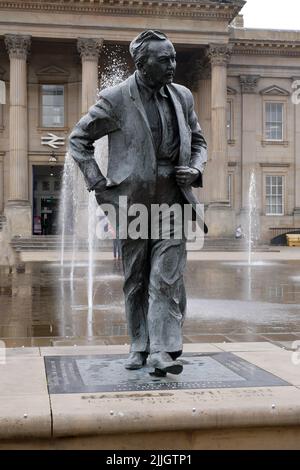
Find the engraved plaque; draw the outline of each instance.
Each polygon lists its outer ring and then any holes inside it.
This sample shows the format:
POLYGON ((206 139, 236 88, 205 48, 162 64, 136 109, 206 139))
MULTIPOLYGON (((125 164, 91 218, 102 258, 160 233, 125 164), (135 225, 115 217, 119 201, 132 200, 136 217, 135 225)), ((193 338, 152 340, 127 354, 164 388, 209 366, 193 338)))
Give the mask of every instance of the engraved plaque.
POLYGON ((164 390, 189 389, 230 388, 264 387, 273 386, 289 386, 290 384, 271 374, 230 353, 223 353, 201 354, 190 354, 182 356, 181 360, 184 366, 182 374, 177 376, 169 374, 162 378, 154 377, 149 374, 153 369, 147 367, 134 371, 128 371, 124 367, 127 356, 111 355, 73 356, 48 356, 44 357, 49 391, 53 394, 110 392, 127 391, 164 390))

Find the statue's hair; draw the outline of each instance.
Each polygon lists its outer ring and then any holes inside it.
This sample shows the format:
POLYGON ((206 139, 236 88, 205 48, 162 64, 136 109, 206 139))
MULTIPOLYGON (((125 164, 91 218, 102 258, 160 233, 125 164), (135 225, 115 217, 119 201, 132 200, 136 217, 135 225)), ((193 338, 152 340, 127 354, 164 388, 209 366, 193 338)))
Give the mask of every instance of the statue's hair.
POLYGON ((150 41, 161 41, 168 40, 168 38, 165 34, 160 31, 156 30, 146 30, 141 33, 131 42, 129 47, 129 51, 135 63, 138 68, 144 62, 150 41))

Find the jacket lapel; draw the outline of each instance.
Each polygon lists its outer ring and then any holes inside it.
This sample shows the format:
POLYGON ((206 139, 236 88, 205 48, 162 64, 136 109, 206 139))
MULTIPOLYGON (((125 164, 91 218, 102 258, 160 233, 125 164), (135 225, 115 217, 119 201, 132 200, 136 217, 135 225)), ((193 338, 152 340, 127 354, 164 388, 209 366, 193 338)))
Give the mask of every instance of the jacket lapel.
MULTIPOLYGON (((180 137, 180 152, 178 164, 184 166, 189 166, 191 155, 191 133, 186 121, 183 111, 182 106, 171 86, 167 86, 171 98, 174 106, 177 118, 180 137)), ((189 202, 192 206, 195 218, 199 226, 204 232, 205 234, 208 233, 208 229, 203 219, 202 206, 200 208, 199 201, 193 193, 192 188, 193 187, 189 186, 187 187, 182 187, 180 188, 187 202, 189 202)))
POLYGON ((129 78, 129 90, 130 96, 135 106, 139 112, 142 119, 142 122, 151 139, 152 144, 155 149, 154 144, 153 137, 147 117, 144 107, 142 103, 137 85, 135 75, 136 73, 129 78))
POLYGON ((189 143, 190 132, 187 126, 185 116, 184 117, 182 106, 175 93, 172 89, 171 86, 167 86, 171 99, 173 103, 177 118, 180 138, 180 149, 179 160, 178 165, 188 165, 190 160, 190 141, 189 143))

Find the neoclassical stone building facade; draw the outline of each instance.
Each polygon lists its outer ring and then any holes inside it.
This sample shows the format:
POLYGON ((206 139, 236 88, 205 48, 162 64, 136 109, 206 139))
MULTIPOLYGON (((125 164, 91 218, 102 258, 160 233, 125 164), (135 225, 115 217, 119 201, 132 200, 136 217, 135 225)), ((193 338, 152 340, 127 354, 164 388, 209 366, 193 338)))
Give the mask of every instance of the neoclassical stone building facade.
POLYGON ((68 134, 77 120, 95 101, 99 79, 107 68, 112 56, 121 58, 130 73, 132 68, 127 45, 141 31, 147 28, 160 29, 167 33, 175 45, 178 55, 177 81, 191 88, 194 95, 196 109, 209 144, 209 160, 205 177, 205 188, 198 194, 207 207, 206 216, 211 236, 233 236, 235 227, 244 222, 248 207, 248 191, 251 172, 255 173, 262 240, 268 240, 281 230, 300 227, 300 105, 295 104, 300 100, 300 33, 293 31, 254 30, 244 28, 242 18, 239 13, 246 2, 242 0, 223 1, 201 0, 0 0, 0 187, 0 214, 4 214, 11 234, 24 236, 41 233, 55 233, 55 220, 59 198, 60 170, 64 160, 68 134))

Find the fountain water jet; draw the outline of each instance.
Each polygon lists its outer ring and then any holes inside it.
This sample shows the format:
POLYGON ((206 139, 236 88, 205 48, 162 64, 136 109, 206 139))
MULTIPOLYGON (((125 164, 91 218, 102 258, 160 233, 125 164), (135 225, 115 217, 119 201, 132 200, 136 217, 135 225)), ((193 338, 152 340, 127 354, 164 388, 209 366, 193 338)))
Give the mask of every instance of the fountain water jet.
POLYGON ((60 222, 61 234, 61 249, 60 264, 62 267, 64 266, 66 238, 67 234, 75 232, 74 209, 74 200, 76 199, 75 184, 75 164, 69 153, 66 153, 63 173, 63 177, 59 212, 60 216, 59 218, 60 222))
MULTIPOLYGON (((255 175, 255 171, 253 169, 250 174, 250 180, 248 194, 248 201, 247 220, 245 224, 247 227, 246 233, 247 249, 247 262, 242 261, 240 262, 225 262, 224 264, 230 265, 234 265, 247 266, 250 268, 254 266, 258 266, 262 265, 264 266, 270 264, 270 265, 274 264, 263 261, 254 261, 254 247, 255 243, 259 240, 260 234, 259 214, 259 210, 257 200, 257 193, 256 189, 257 187, 255 175)), ((249 274, 249 280, 251 277, 249 274)))
POLYGON ((251 171, 250 180, 248 198, 248 231, 247 235, 248 247, 248 264, 249 266, 253 265, 253 248, 255 243, 259 237, 259 220, 257 203, 256 184, 255 174, 254 170, 251 171))
POLYGON ((94 273, 94 258, 95 240, 96 218, 97 203, 95 197, 94 192, 89 192, 88 211, 88 306, 89 310, 93 308, 93 295, 94 273))
MULTIPOLYGON (((79 231, 84 226, 88 228, 87 236, 88 244, 88 262, 85 266, 87 267, 87 290, 88 324, 88 335, 91 336, 92 312, 95 307, 93 303, 94 299, 94 284, 95 278, 94 274, 95 254, 96 239, 95 235, 96 225, 96 213, 97 205, 94 193, 89 194, 87 216, 87 221, 80 220, 81 227, 78 227, 79 223, 79 193, 78 189, 80 185, 79 179, 82 178, 74 161, 67 152, 65 159, 61 197, 60 211, 61 233, 61 251, 60 264, 63 269, 66 265, 65 260, 65 256, 67 235, 72 235, 72 251, 70 275, 71 290, 73 294, 74 275, 76 267, 83 264, 77 262, 78 245, 85 242, 79 236, 79 231)), ((111 48, 104 46, 103 51, 108 60, 109 66, 102 68, 101 73, 101 77, 98 95, 102 89, 115 85, 127 78, 130 74, 126 61, 124 53, 120 47, 111 48)), ((108 139, 105 137, 95 142, 95 158, 104 176, 106 176, 108 147, 108 139)), ((64 279, 63 273, 61 278, 64 279)))
POLYGON ((73 292, 74 284, 74 279, 75 265, 77 249, 77 239, 76 232, 77 234, 78 212, 78 195, 77 191, 74 190, 74 184, 76 180, 77 182, 78 173, 78 169, 74 167, 73 172, 73 189, 72 193, 73 215, 73 222, 72 245, 72 254, 71 265, 70 278, 71 288, 73 292))

